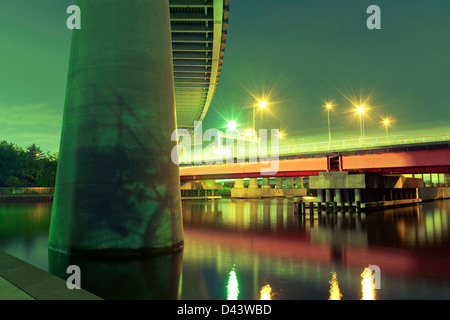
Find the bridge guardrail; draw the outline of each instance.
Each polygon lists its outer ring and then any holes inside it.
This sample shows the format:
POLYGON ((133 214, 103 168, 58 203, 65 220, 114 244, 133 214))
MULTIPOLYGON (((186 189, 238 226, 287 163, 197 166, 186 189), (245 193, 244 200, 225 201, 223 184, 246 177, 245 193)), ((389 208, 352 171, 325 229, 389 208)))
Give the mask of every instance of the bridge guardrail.
POLYGON ((345 151, 349 149, 364 149, 376 147, 384 147, 423 143, 429 143, 450 141, 450 131, 444 131, 440 132, 434 132, 430 134, 421 134, 417 135, 413 134, 405 134, 386 137, 371 137, 359 139, 337 140, 338 141, 310 143, 297 145, 283 145, 279 147, 279 155, 286 155, 296 153, 300 153, 321 152, 319 151, 328 152, 345 151))

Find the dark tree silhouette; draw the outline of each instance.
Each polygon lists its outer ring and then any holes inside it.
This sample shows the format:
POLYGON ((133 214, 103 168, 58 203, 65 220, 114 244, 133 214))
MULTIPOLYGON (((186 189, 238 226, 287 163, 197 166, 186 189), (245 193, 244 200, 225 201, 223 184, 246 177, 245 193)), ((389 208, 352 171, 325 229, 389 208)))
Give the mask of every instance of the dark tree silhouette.
POLYGON ((40 147, 33 143, 24 150, 20 147, 6 141, 0 141, 0 187, 54 187, 56 178, 56 173, 58 154, 44 153, 40 147))

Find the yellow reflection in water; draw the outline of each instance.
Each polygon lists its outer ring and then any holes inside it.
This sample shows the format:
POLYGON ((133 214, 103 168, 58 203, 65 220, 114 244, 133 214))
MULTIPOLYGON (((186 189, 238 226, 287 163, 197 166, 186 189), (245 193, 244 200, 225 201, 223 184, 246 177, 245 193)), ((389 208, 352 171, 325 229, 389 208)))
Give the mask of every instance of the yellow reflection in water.
POLYGON ((235 270, 234 266, 233 268, 229 274, 229 278, 227 288, 227 300, 238 300, 238 295, 239 293, 237 276, 235 270))
POLYGON ((332 272, 332 279, 333 280, 329 281, 330 285, 330 291, 329 289, 330 296, 328 300, 341 300, 342 296, 341 292, 340 291, 337 279, 336 273, 332 272))
POLYGON ((270 285, 265 285, 267 286, 262 287, 260 294, 261 294, 260 300, 271 300, 273 294, 271 293, 272 291, 272 287, 271 289, 270 285))
POLYGON ((376 300, 375 288, 375 284, 372 278, 372 270, 365 268, 363 273, 361 275, 362 279, 361 283, 362 287, 362 300, 376 300))

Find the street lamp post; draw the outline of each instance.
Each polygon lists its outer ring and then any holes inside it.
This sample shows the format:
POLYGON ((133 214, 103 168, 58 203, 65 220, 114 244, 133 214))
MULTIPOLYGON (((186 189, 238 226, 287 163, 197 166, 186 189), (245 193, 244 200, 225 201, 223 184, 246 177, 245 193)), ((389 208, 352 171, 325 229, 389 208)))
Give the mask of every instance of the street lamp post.
MULTIPOLYGON (((362 116, 362 133, 364 139, 365 137, 365 119, 363 114, 362 116)), ((363 112, 364 114, 364 109, 363 112)))
POLYGON ((253 132, 254 135, 256 131, 256 114, 255 110, 256 108, 254 105, 253 110, 253 124, 252 126, 253 132))
POLYGON ((363 139, 364 135, 364 130, 363 126, 364 126, 363 120, 365 119, 363 119, 364 107, 362 106, 358 106, 357 109, 358 114, 359 112, 360 125, 361 139, 363 139))
POLYGON ((331 132, 330 117, 330 110, 332 107, 332 105, 331 104, 327 104, 327 108, 328 118, 328 130, 329 138, 329 142, 331 142, 331 132))
MULTIPOLYGON (((253 132, 256 133, 256 104, 253 108, 253 132)), ((265 101, 260 101, 258 105, 261 109, 265 109, 267 106, 267 102, 265 101)))
POLYGON ((387 120, 384 120, 384 122, 386 130, 386 137, 390 136, 389 135, 388 128, 389 123, 389 119, 385 119, 387 120))

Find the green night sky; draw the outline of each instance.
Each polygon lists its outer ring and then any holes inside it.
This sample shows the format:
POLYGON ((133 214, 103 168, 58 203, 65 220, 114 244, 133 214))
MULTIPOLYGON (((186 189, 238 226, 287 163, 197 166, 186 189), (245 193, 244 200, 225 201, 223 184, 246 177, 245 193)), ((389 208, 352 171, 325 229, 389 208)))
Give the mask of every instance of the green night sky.
MULTIPOLYGON (((223 128, 226 120, 232 119, 247 128, 251 121, 251 107, 255 102, 254 96, 269 95, 269 110, 258 121, 258 126, 265 128, 281 128, 289 136, 299 136, 306 139, 327 140, 327 112, 322 108, 326 101, 332 100, 335 107, 332 115, 332 135, 347 138, 359 136, 358 120, 354 116, 352 101, 363 100, 370 109, 365 123, 367 136, 384 135, 384 127, 379 123, 386 114, 394 120, 391 133, 396 134, 408 131, 450 130, 450 100, 447 95, 450 88, 450 2, 446 0, 376 0, 372 1, 358 0, 231 0, 230 16, 226 52, 220 82, 212 105, 205 119, 203 128, 223 128), (382 13, 382 30, 368 30, 366 8, 373 4, 380 6, 382 13)), ((58 152, 64 102, 71 33, 66 27, 66 8, 76 0, 0 0, 0 107, 0 138, 24 147, 36 142, 44 151, 58 152)))

